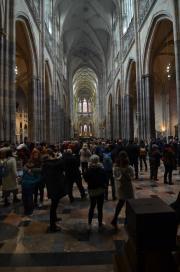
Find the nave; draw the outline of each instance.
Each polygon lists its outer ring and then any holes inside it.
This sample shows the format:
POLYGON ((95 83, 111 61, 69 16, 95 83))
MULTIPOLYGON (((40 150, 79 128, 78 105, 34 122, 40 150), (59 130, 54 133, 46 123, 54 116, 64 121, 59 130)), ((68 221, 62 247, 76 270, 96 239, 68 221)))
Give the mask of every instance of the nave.
MULTIPOLYGON (((0 252, 1 256, 0 261, 0 271, 7 272, 25 272, 56 271, 66 272, 75 271, 80 272, 84 271, 105 272, 114 272, 112 256, 122 250, 122 245, 128 238, 124 225, 124 221, 125 213, 124 208, 120 215, 118 231, 115 231, 110 224, 115 207, 116 202, 111 200, 111 196, 104 204, 104 217, 103 219, 104 229, 100 234, 98 231, 97 215, 93 220, 92 232, 89 232, 87 228, 87 219, 89 203, 88 197, 85 201, 80 199, 79 191, 74 186, 75 196, 75 200, 71 205, 67 196, 61 200, 58 209, 58 216, 62 220, 58 223, 61 225, 62 231, 58 233, 47 233, 49 221, 49 201, 46 197, 43 208, 35 209, 31 217, 23 216, 23 208, 21 202, 8 207, 3 207, 2 197, 0 197, 0 252)), ((158 181, 149 181, 149 172, 140 172, 139 180, 132 181, 136 198, 159 197, 168 204, 174 202, 180 190, 180 174, 179 169, 173 172, 173 186, 164 184, 163 179, 164 168, 162 164, 159 170, 158 181)), ((180 227, 178 233, 178 242, 180 239, 180 227)), ((112 195, 109 188, 109 195, 112 195)))

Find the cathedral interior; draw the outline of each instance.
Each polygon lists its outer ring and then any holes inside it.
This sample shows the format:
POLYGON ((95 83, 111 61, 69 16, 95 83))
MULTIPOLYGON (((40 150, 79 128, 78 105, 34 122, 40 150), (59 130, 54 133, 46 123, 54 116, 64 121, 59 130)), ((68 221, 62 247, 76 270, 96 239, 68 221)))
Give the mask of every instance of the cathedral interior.
MULTIPOLYGON (((26 138, 33 143, 59 144, 67 140, 107 139, 113 141, 119 139, 137 139, 149 143, 152 139, 169 140, 180 138, 180 1, 176 0, 0 0, 0 143, 6 142, 16 145, 22 144, 26 138)), ((8 207, 3 207, 3 195, 0 189, 0 271, 22 272, 59 271, 65 272, 74 271, 92 271, 97 272, 125 271, 149 272, 153 270, 129 270, 127 260, 118 259, 124 243, 128 238, 128 233, 124 227, 125 211, 123 207, 122 216, 119 220, 120 229, 117 233, 111 228, 110 223, 116 202, 109 200, 105 202, 103 223, 106 227, 104 233, 98 233, 95 213, 94 230, 90 236, 86 228, 89 201, 80 200, 78 190, 74 187, 76 202, 70 204, 66 197, 60 201, 58 208, 62 223, 62 231, 58 233, 46 233, 49 217, 49 201, 46 196, 43 208, 34 210, 32 217, 23 217, 22 205, 17 203, 8 207)), ((169 205, 176 200, 180 189, 180 167, 173 171, 173 186, 163 184, 163 162, 159 169, 159 182, 153 183, 149 179, 149 172, 140 171, 138 180, 133 181, 136 198, 160 198, 169 205)), ((180 228, 177 232, 178 245, 180 250, 180 228)), ((180 259, 180 254, 175 257, 180 259)))

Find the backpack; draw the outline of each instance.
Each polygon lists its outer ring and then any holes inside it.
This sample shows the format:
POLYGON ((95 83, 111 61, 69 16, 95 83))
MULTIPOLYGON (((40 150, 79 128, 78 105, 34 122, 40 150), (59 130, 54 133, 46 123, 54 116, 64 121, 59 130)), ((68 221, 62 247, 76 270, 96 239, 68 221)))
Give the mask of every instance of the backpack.
POLYGON ((103 164, 105 171, 112 171, 113 161, 112 163, 111 153, 103 153, 103 164))

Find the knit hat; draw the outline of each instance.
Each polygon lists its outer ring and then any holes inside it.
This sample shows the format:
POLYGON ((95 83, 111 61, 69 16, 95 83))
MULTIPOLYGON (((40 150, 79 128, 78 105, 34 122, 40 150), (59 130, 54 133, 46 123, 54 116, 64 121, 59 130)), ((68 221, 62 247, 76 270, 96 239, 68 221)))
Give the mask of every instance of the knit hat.
POLYGON ((100 160, 99 161, 99 156, 94 154, 90 157, 90 163, 94 165, 98 164, 100 160))

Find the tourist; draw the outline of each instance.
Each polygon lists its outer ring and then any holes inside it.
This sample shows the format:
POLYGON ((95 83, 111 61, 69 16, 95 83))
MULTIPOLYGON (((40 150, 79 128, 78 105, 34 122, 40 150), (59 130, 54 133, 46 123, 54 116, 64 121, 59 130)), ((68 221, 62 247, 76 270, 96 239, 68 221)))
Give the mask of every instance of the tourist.
POLYGON ((125 151, 121 151, 119 154, 118 158, 117 158, 113 168, 113 173, 115 181, 116 191, 118 202, 116 206, 115 213, 111 223, 117 230, 117 224, 118 216, 127 199, 135 198, 134 197, 134 193, 132 183, 132 179, 134 176, 134 171, 132 166, 130 166, 129 162, 128 155, 125 151))
POLYGON ((103 215, 103 209, 104 199, 105 187, 107 183, 107 177, 102 165, 99 160, 99 156, 98 156, 94 154, 90 157, 89 168, 84 174, 84 178, 85 180, 88 184, 88 190, 90 201, 90 206, 88 216, 88 229, 91 230, 92 219, 93 219, 94 214, 94 210, 97 204, 98 216, 99 231, 101 231, 103 227, 102 225, 103 215))

